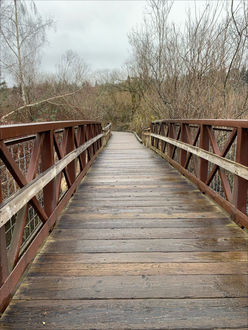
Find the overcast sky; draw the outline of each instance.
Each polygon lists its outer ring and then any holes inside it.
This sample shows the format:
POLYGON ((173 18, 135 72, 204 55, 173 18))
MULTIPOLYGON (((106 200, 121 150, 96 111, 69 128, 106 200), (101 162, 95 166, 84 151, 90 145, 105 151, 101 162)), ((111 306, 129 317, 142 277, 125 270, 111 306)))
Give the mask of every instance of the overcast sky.
MULTIPOLYGON (((54 72, 57 64, 61 56, 66 50, 70 49, 80 54, 93 71, 98 70, 121 68, 130 55, 130 49, 127 36, 131 29, 141 23, 143 15, 146 10, 146 2, 141 0, 137 1, 131 0, 127 1, 121 0, 103 1, 105 0, 73 1, 69 0, 65 1, 59 0, 54 1, 36 0, 38 10, 43 17, 50 16, 55 20, 56 30, 50 30, 47 35, 48 43, 43 49, 42 56, 42 71, 50 72, 54 72)), ((189 6, 194 7, 194 1, 183 1, 176 0, 171 13, 171 19, 179 24, 183 24, 186 14, 186 10, 189 6)), ((201 7, 206 2, 197 0, 197 6, 201 7)))

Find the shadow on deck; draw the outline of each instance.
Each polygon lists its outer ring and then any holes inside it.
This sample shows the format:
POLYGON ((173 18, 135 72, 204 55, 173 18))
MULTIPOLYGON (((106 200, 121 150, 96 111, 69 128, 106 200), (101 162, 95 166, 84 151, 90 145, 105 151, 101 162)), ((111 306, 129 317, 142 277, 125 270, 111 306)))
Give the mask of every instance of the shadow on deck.
POLYGON ((248 328, 247 304, 248 288, 247 271, 248 273, 247 234, 229 219, 227 215, 159 156, 138 143, 133 135, 128 133, 113 133, 111 140, 94 164, 52 233, 35 259, 12 301, 0 321, 0 328, 13 329, 102 329, 141 329, 232 328, 248 328))

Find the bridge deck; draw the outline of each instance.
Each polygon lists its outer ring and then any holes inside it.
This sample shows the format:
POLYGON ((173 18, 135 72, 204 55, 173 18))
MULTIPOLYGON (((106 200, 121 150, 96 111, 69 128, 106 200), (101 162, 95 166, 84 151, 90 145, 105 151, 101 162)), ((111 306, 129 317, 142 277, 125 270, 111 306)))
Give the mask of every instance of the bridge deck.
POLYGON ((135 328, 171 328, 248 328, 247 302, 248 285, 247 276, 247 234, 238 227, 212 202, 202 194, 197 189, 161 158, 138 143, 132 134, 124 133, 114 133, 108 145, 98 158, 51 235, 38 255, 1 320, 0 328, 17 329, 63 329, 104 328, 108 329, 135 328))

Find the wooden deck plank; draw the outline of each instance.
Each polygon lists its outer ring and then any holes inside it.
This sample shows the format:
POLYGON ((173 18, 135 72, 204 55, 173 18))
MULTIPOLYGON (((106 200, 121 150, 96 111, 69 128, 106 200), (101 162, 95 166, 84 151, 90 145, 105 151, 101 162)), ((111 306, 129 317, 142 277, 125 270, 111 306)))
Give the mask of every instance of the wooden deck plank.
POLYGON ((204 274, 208 275, 212 274, 213 275, 223 274, 227 275, 236 274, 248 274, 248 264, 235 262, 222 262, 210 263, 209 261, 206 268, 206 263, 191 263, 187 262, 169 263, 111 263, 104 264, 96 263, 98 264, 76 263, 67 263, 65 268, 64 263, 56 262, 51 268, 51 264, 41 264, 37 262, 31 269, 29 273, 30 276, 42 276, 46 275, 59 277, 72 276, 119 276, 130 275, 134 276, 163 275, 200 275, 204 274))
POLYGON ((200 298, 247 297, 248 287, 247 276, 241 274, 225 275, 157 275, 155 276, 148 276, 144 275, 140 276, 84 276, 62 277, 60 274, 59 278, 47 275, 41 276, 28 276, 24 281, 15 296, 15 299, 37 300, 46 299, 67 299, 71 300, 78 299, 145 299, 158 298, 165 299, 200 298))
MULTIPOLYGON (((140 253, 136 252, 128 253, 80 253, 75 254, 69 253, 65 253, 61 254, 57 253, 48 253, 45 249, 36 257, 36 262, 45 264, 49 263, 51 267, 59 263, 63 263, 66 268, 68 263, 97 263, 101 264, 108 263, 152 263, 177 262, 182 263, 186 262, 193 263, 233 262, 243 263, 247 266, 248 259, 248 255, 247 251, 209 252, 192 252, 188 253, 182 252, 144 252, 140 253)), ((205 268, 209 267, 206 264, 205 268)))
POLYGON ((67 214, 72 214, 78 217, 82 217, 85 219, 122 219, 140 219, 138 218, 145 219, 168 219, 168 218, 172 219, 183 218, 183 217, 192 219, 201 217, 202 218, 210 218, 223 217, 223 213, 221 211, 217 212, 208 212, 200 211, 196 212, 182 211, 178 213, 171 210, 166 213, 159 213, 145 212, 141 213, 137 212, 117 212, 103 213, 83 212, 77 211, 79 212, 71 211, 70 208, 67 210, 67 214))
POLYGON ((248 302, 248 254, 247 249, 248 235, 229 219, 222 210, 202 194, 187 180, 157 155, 139 144, 131 133, 115 133, 106 149, 102 152, 77 191, 61 219, 37 256, 27 275, 0 321, 0 329, 177 329, 248 328, 247 308, 248 302))
POLYGON ((225 299, 152 299, 146 300, 142 299, 132 300, 57 300, 38 300, 32 301, 20 300, 11 305, 9 309, 9 314, 12 318, 4 317, 2 325, 2 329, 64 329, 68 330, 77 329, 166 329, 214 329, 217 325, 219 329, 239 328, 243 328, 247 329, 248 324, 247 319, 247 298, 227 298, 225 299))
POLYGON ((51 237, 55 240, 68 240, 72 239, 79 240, 109 240, 132 239, 182 239, 209 238, 209 234, 213 238, 224 238, 228 235, 231 235, 236 238, 241 237, 245 237, 245 233, 240 229, 240 230, 236 227, 222 227, 218 226, 214 232, 208 228, 144 228, 140 227, 132 228, 103 229, 86 229, 88 230, 76 228, 74 229, 55 229, 51 237))
POLYGON ((240 251, 247 251, 247 240, 240 238, 235 238, 229 237, 227 238, 210 238, 206 239, 202 238, 188 239, 140 239, 118 240, 95 240, 54 240, 50 238, 47 242, 46 247, 46 253, 84 253, 117 252, 175 252, 214 251, 227 251, 231 250, 240 251))
POLYGON ((229 220, 225 218, 168 218, 164 219, 156 218, 150 218, 144 219, 140 218, 136 219, 128 219, 124 218, 120 219, 113 218, 105 219, 87 219, 79 214, 67 214, 63 219, 57 226, 57 228, 66 229, 71 229, 75 228, 82 229, 98 229, 133 228, 207 228, 215 225, 215 228, 224 226, 233 227, 237 228, 236 224, 229 220))

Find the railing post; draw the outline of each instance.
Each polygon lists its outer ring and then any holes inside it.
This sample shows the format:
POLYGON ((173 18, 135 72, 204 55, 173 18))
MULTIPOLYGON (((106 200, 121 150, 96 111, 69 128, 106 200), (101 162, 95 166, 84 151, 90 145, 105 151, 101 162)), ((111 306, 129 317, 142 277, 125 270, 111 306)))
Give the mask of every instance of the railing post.
MULTIPOLYGON (((6 242, 5 226, 0 227, 0 288, 4 285, 6 285, 5 280, 6 282, 9 274, 8 263, 7 255, 6 242)), ((7 306, 11 298, 11 293, 8 287, 7 286, 5 296, 3 297, 0 296, 0 313, 4 311, 4 310, 7 306)))
MULTIPOLYGON (((161 123, 160 131, 160 135, 165 136, 165 127, 164 123, 161 123)), ((163 152, 165 143, 164 141, 160 141, 160 151, 163 152)))
MULTIPOLYGON (((151 123, 150 128, 150 133, 154 133, 154 125, 155 124, 151 123)), ((154 137, 151 137, 150 142, 150 146, 154 146, 154 137)))
MULTIPOLYGON (((209 137, 206 125, 201 125, 200 136, 200 148, 205 150, 209 150, 209 137)), ((204 159, 200 158, 199 161, 199 176, 200 180, 204 182, 204 184, 207 180, 208 174, 208 161, 204 159)))
MULTIPOLYGON (((146 141, 146 145, 149 149, 152 145, 152 138, 150 134, 145 136, 146 141)), ((148 128, 147 131, 147 133, 152 133, 151 128, 148 128)))
MULTIPOLYGON (((236 175, 235 174, 234 180, 233 197, 233 201, 235 205, 238 209, 244 213, 248 213, 246 212, 247 204, 247 199, 248 181, 236 175)), ((248 166, 248 129, 242 128, 238 128, 237 140, 236 151, 236 162, 237 162, 245 166, 248 166)))
MULTIPOLYGON (((44 133, 45 134, 43 143, 43 147, 41 151, 41 167, 42 172, 43 172, 49 168, 53 165, 54 165, 54 158, 53 137, 53 131, 49 131, 44 133)), ((53 180, 46 185, 47 186, 43 188, 44 208, 47 215, 50 216, 55 208, 56 204, 56 183, 54 178, 53 180)))
MULTIPOLYGON (((92 124, 92 138, 94 138, 97 134, 97 126, 94 124, 92 124)), ((98 145, 97 141, 93 144, 94 150, 94 156, 95 154, 96 153, 98 149, 98 145)))
MULTIPOLYGON (((89 134, 89 139, 92 139, 94 136, 94 126, 95 125, 91 124, 89 126, 90 136, 89 134)), ((91 146, 92 154, 91 158, 94 156, 95 152, 95 144, 94 142, 91 146)))
POLYGON ((0 287, 4 282, 8 275, 8 263, 7 256, 6 241, 5 226, 2 226, 0 229, 0 287))
MULTIPOLYGON (((161 131, 161 123, 157 123, 156 126, 156 134, 160 135, 161 131)), ((159 149, 160 141, 159 139, 156 139, 156 148, 159 149)))
MULTIPOLYGON (((187 138, 187 133, 186 124, 181 124, 181 141, 185 143, 189 142, 188 141, 187 138)), ((180 151, 180 165, 183 167, 185 167, 187 156, 187 151, 186 151, 182 149, 180 151)))
MULTIPOLYGON (((98 124, 97 127, 98 127, 97 132, 97 134, 101 134, 102 130, 102 128, 101 124, 98 124)), ((102 139, 99 139, 98 142, 98 148, 99 150, 102 146, 102 139)))
MULTIPOLYGON (((78 135, 79 133, 79 146, 83 145, 84 144, 86 139, 85 138, 85 126, 83 125, 81 126, 79 126, 78 131, 79 129, 78 135)), ((86 151, 83 151, 85 152, 81 153, 80 157, 82 166, 82 171, 84 167, 85 167, 86 163, 86 151)))
MULTIPOLYGON (((174 127, 173 123, 170 123, 169 126, 169 138, 170 138, 174 139, 174 127)), ((170 144, 169 145, 169 157, 172 158, 173 156, 174 146, 170 144)))
MULTIPOLYGON (((86 141, 90 140, 92 137, 91 124, 87 124, 86 127, 86 141)), ((93 156, 94 152, 93 154, 93 145, 91 145, 87 150, 87 161, 89 162, 93 156)))
MULTIPOLYGON (((66 154, 67 154, 74 150, 74 127, 71 127, 67 128, 68 132, 66 148, 66 154)), ((76 177, 75 160, 74 160, 67 166, 69 175, 72 184, 74 182, 76 177)))
MULTIPOLYGON (((0 227, 0 287, 1 287, 7 277, 9 272, 8 267, 7 250, 6 245, 6 241, 5 226, 1 226, 3 227, 0 227)), ((1 180, 0 183, 0 204, 2 201, 1 184, 1 180)))
POLYGON ((105 129, 102 129, 102 133, 104 133, 104 134, 101 139, 101 145, 104 146, 107 144, 107 136, 105 134, 107 133, 103 130, 105 129))

